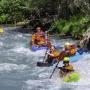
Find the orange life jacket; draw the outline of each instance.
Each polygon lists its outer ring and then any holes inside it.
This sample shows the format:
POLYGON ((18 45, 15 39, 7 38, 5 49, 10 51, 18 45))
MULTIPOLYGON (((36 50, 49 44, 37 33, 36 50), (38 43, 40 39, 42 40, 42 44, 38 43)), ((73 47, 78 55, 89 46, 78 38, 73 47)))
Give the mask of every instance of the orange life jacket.
POLYGON ((71 45, 69 54, 71 55, 75 55, 77 51, 77 49, 75 45, 71 45))
POLYGON ((71 45, 69 49, 65 49, 65 56, 71 56, 76 54, 77 50, 76 45, 71 45))
POLYGON ((35 40, 36 36, 34 33, 31 38, 33 41, 35 40))

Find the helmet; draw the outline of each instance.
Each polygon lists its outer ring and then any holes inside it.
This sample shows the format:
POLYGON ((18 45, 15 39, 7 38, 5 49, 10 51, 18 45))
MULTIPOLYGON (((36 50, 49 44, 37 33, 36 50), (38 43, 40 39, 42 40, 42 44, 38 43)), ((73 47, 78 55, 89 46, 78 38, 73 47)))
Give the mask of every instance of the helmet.
POLYGON ((66 42, 65 45, 66 46, 70 45, 70 43, 66 42))
POLYGON ((68 63, 69 63, 69 60, 71 60, 67 57, 65 57, 63 63, 63 64, 68 63))
POLYGON ((63 61, 63 64, 67 64, 65 63, 69 64, 69 61, 63 61))
POLYGON ((65 56, 64 61, 69 61, 70 60, 67 56, 66 58, 65 56))

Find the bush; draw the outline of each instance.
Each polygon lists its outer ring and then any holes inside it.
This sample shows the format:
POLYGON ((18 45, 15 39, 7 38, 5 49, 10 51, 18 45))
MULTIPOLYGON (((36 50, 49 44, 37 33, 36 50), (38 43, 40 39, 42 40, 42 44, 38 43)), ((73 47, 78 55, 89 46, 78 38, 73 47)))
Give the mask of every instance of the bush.
POLYGON ((6 15, 2 15, 4 14, 0 15, 0 23, 4 23, 7 22, 8 16, 6 15))
POLYGON ((76 38, 77 38, 83 35, 83 34, 87 29, 89 27, 90 23, 88 23, 90 20, 90 18, 86 16, 74 16, 69 20, 58 20, 54 22, 49 30, 49 31, 54 32, 56 32, 61 34, 61 35, 65 34, 66 35, 71 35, 76 38), (56 31, 54 31, 54 30, 55 30, 56 31))

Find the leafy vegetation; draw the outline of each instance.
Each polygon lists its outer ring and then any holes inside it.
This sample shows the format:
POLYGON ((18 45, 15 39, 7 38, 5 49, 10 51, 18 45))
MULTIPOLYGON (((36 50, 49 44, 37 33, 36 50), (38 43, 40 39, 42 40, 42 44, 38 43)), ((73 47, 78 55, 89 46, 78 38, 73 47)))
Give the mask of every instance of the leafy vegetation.
POLYGON ((47 22, 50 22, 50 25, 48 25, 49 30, 55 32, 57 32, 61 34, 68 34, 68 33, 75 37, 76 37, 86 31, 90 24, 90 0, 0 0, 0 24, 15 24, 19 22, 28 21, 26 20, 30 21, 29 26, 30 27, 35 27, 37 23, 37 21, 41 23, 45 26, 47 26, 47 22), (51 24, 51 28, 50 26, 51 24))
POLYGON ((49 30, 49 32, 52 31, 54 32, 55 31, 59 33, 61 35, 70 35, 76 38, 81 38, 79 37, 83 35, 83 32, 84 34, 90 25, 90 18, 88 16, 78 17, 74 16, 76 17, 73 17, 69 20, 58 20, 54 22, 49 30))

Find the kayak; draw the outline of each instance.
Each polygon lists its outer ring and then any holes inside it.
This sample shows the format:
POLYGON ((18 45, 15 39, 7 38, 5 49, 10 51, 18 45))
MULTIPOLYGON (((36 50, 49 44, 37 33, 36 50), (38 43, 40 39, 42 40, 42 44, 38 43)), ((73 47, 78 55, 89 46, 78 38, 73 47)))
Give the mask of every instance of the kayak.
POLYGON ((81 59, 82 55, 86 54, 85 53, 85 51, 83 54, 79 54, 78 51, 74 56, 68 57, 70 58, 70 62, 75 62, 81 59))
POLYGON ((37 66, 42 67, 49 67, 53 65, 54 64, 50 64, 45 62, 37 62, 37 66))
MULTIPOLYGON (((69 57, 70 58, 70 62, 75 62, 79 60, 80 60, 81 57, 84 53, 85 55, 85 51, 83 54, 79 54, 77 51, 76 55, 69 57)), ((45 62, 37 62, 37 66, 42 67, 49 67, 54 65, 52 64, 54 64, 58 61, 54 60, 54 62, 50 64, 45 62)), ((62 61, 61 60, 61 62, 62 62, 62 61)))
POLYGON ((63 79, 64 82, 78 82, 80 80, 80 76, 79 73, 75 72, 71 73, 70 74, 65 76, 63 79))

